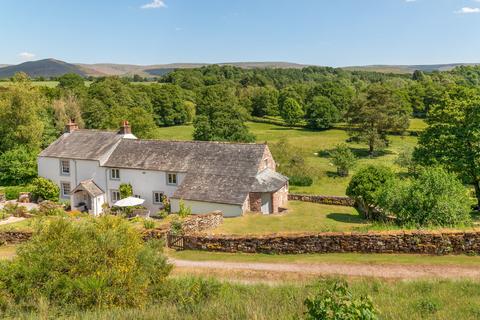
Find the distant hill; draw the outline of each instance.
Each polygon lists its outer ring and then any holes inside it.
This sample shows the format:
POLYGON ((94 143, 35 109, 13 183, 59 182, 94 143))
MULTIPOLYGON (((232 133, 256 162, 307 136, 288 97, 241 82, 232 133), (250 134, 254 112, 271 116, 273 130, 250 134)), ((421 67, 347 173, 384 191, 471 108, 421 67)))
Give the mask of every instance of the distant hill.
MULTIPOLYGON (((206 63, 180 63, 149 65, 144 66, 140 65, 100 63, 96 64, 79 64, 69 63, 54 59, 43 59, 45 60, 32 61, 23 63, 16 65, 8 65, 0 64, 0 79, 8 78, 21 71, 26 73, 31 77, 43 77, 47 78, 51 77, 60 76, 67 73, 74 73, 84 76, 91 76, 95 77, 106 76, 132 76, 136 74, 145 77, 151 77, 162 76, 176 69, 181 69, 196 68, 211 65, 206 63)), ((464 64, 457 63, 453 64, 421 65, 376 65, 344 67, 345 70, 352 70, 404 74, 410 74, 417 70, 421 70, 426 72, 437 71, 448 71, 458 66, 465 65, 478 65, 476 64, 464 64)), ((220 63, 217 65, 229 65, 247 69, 260 68, 293 68, 298 69, 310 66, 305 64, 300 64, 285 62, 233 62, 229 63, 220 63)))
POLYGON ((78 66, 61 61, 53 59, 43 59, 45 60, 32 61, 26 62, 16 65, 7 66, 0 69, 0 78, 7 78, 12 77, 15 73, 19 72, 23 72, 27 73, 31 77, 46 77, 59 76, 68 73, 74 73, 78 74, 82 76, 86 76, 87 72, 78 66))
POLYGON ((424 65, 377 65, 359 66, 343 67, 347 70, 358 71, 368 71, 386 73, 394 73, 405 74, 412 73, 417 70, 426 72, 441 71, 449 71, 459 66, 471 66, 480 65, 476 63, 456 63, 452 64, 446 64, 424 65))

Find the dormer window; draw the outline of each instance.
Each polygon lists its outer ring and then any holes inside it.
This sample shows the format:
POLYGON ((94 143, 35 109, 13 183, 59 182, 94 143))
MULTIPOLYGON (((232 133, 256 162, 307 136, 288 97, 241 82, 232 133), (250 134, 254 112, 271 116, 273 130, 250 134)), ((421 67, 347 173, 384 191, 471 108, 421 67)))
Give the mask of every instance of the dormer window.
POLYGON ((118 169, 110 169, 110 179, 113 180, 120 180, 120 170, 118 169))
POLYGON ((167 184, 170 185, 177 185, 177 174, 175 173, 167 173, 167 184))
POLYGON ((60 160, 60 171, 61 175, 65 176, 69 176, 70 174, 70 161, 68 160, 60 160))

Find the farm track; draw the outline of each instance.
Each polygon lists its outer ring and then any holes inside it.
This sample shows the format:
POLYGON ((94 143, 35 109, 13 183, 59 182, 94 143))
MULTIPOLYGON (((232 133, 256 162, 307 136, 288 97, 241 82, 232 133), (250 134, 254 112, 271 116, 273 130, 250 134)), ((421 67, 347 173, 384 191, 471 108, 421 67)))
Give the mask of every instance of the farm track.
POLYGON ((316 276, 329 276, 368 277, 388 279, 433 279, 473 279, 480 280, 480 266, 458 266, 450 265, 446 266, 430 265, 406 265, 384 264, 350 264, 328 263, 303 264, 295 263, 246 263, 214 261, 197 261, 169 259, 176 269, 195 270, 195 274, 204 271, 220 272, 226 275, 230 272, 246 272, 265 273, 290 276, 303 274, 306 278, 316 276))

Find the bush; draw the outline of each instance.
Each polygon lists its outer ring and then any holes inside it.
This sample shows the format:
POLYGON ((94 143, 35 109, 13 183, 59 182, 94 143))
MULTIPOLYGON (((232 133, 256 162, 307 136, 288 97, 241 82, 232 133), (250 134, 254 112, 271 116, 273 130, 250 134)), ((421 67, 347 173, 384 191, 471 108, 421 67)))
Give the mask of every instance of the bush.
POLYGON ((1 211, 4 215, 4 217, 12 216, 15 217, 24 217, 28 212, 27 208, 18 204, 19 203, 6 203, 1 211))
POLYGON ((367 166, 356 173, 352 178, 347 188, 346 193, 349 197, 353 198, 361 208, 360 208, 366 219, 377 220, 384 218, 383 214, 377 210, 379 193, 383 185, 393 180, 395 176, 392 170, 383 166, 367 166))
POLYGON ((44 201, 39 204, 39 206, 37 210, 37 215, 42 216, 66 216, 66 212, 64 211, 63 206, 51 201, 44 201))
POLYGON ((333 164, 337 167, 337 172, 339 176, 345 177, 349 175, 349 170, 355 166, 357 160, 354 154, 346 144, 340 144, 335 147, 335 149, 329 153, 333 164))
POLYGON ((191 208, 185 205, 184 201, 182 200, 180 200, 179 205, 179 210, 178 214, 180 217, 181 218, 185 218, 190 215, 191 215, 191 208))
POLYGON ((208 303, 209 300, 217 297, 221 288, 221 284, 219 281, 211 279, 195 278, 185 278, 183 279, 174 281, 170 281, 166 287, 164 299, 172 302, 182 310, 182 311, 192 313, 198 313, 197 308, 208 303))
POLYGON ((131 184, 122 184, 119 186, 120 198, 123 199, 133 196, 133 189, 131 184))
POLYGON ((143 225, 145 229, 154 229, 155 227, 155 222, 153 220, 149 219, 144 219, 143 221, 143 225))
POLYGON ((328 289, 319 291, 314 297, 306 299, 304 303, 307 308, 306 317, 307 320, 374 320, 378 319, 376 315, 375 309, 370 298, 368 297, 354 297, 346 282, 341 281, 337 281, 328 289))
POLYGON ((74 222, 69 219, 55 219, 40 224, 31 240, 21 245, 17 251, 17 255, 13 260, 0 262, 0 286, 7 295, 12 297, 16 303, 35 308, 37 299, 41 297, 54 306, 71 306, 83 309, 105 307, 139 307, 148 302, 148 298, 162 290, 164 281, 171 269, 161 251, 160 243, 156 241, 144 243, 138 232, 122 219, 110 215, 97 218, 89 218, 74 222))
POLYGON ((30 192, 32 191, 32 187, 30 186, 10 186, 2 188, 0 191, 4 192, 7 200, 18 200, 20 192, 30 192))
POLYGON ((310 186, 313 184, 313 180, 311 177, 305 176, 292 176, 290 177, 289 178, 289 184, 292 186, 310 186))
POLYGON ((450 173, 439 167, 431 167, 423 170, 418 177, 411 180, 400 180, 392 181, 385 186, 379 194, 379 205, 386 210, 396 216, 397 222, 401 225, 430 226, 441 226, 450 227, 462 225, 466 225, 471 223, 470 212, 470 200, 467 194, 467 191, 455 174, 450 173))
POLYGON ((37 152, 24 146, 20 146, 9 150, 0 155, 0 185, 18 185, 30 183, 37 175, 37 152))
POLYGON ((58 202, 59 196, 60 191, 58 186, 52 181, 41 177, 38 177, 33 181, 32 186, 32 198, 38 201, 43 200, 47 200, 51 201, 58 202))

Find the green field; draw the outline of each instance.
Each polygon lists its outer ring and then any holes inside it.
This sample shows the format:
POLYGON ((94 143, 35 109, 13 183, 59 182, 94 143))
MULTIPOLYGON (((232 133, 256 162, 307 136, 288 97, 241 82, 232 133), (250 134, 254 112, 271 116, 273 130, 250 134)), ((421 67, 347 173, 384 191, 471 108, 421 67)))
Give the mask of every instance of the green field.
MULTIPOLYGON (((312 168, 314 179, 314 184, 309 187, 299 187, 291 186, 290 191, 293 193, 300 193, 330 195, 345 195, 345 191, 350 178, 341 178, 336 175, 336 170, 331 164, 328 158, 318 156, 318 152, 330 150, 340 143, 344 143, 348 138, 348 134, 345 130, 339 129, 334 129, 322 131, 314 131, 302 128, 291 128, 269 124, 248 122, 247 124, 250 130, 256 137, 257 142, 266 142, 271 145, 285 138, 291 144, 298 147, 305 158, 308 165, 312 168)), ((381 164, 393 167, 397 170, 401 170, 393 163, 399 152, 408 147, 415 147, 418 137, 407 135, 405 136, 390 136, 390 145, 377 156, 372 158, 368 156, 367 146, 362 144, 349 143, 349 145, 356 154, 359 159, 357 168, 369 164, 381 164)), ((176 127, 158 128, 156 134, 156 138, 164 140, 192 140, 193 126, 178 126, 176 127)), ((410 131, 420 131, 425 127, 425 123, 419 119, 412 119, 410 131)))
POLYGON ((290 201, 288 205, 288 209, 286 213, 275 215, 249 214, 239 217, 224 219, 223 225, 211 232, 217 234, 241 235, 250 234, 292 233, 311 232, 331 232, 352 231, 360 229, 364 230, 369 228, 369 224, 361 218, 355 208, 348 207, 324 205, 305 202, 294 201, 290 201))

